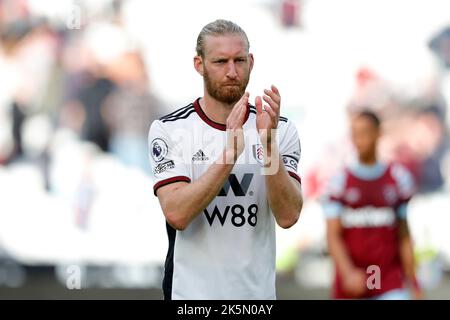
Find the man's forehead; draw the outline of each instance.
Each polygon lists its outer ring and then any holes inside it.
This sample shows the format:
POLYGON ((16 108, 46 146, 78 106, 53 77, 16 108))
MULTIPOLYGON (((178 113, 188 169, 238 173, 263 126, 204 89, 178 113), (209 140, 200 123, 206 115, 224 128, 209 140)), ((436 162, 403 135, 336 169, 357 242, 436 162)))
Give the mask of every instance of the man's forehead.
POLYGON ((248 47, 247 42, 244 36, 240 34, 236 33, 227 34, 215 36, 213 35, 209 35, 205 37, 205 54, 208 55, 219 56, 240 55, 244 55, 248 53, 248 47))
POLYGON ((357 116, 352 120, 351 125, 353 129, 358 129, 362 128, 367 129, 369 126, 370 128, 371 129, 378 130, 378 128, 369 118, 362 116, 357 116))

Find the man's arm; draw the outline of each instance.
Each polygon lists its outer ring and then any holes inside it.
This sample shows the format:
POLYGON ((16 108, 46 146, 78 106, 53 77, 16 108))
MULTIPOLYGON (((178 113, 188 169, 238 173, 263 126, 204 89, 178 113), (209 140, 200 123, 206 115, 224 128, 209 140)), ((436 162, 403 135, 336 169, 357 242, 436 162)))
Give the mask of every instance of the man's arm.
POLYGON ((182 182, 173 183, 159 188, 156 192, 163 212, 168 223, 174 228, 178 230, 183 230, 189 225, 192 220, 202 212, 217 195, 222 187, 233 168, 235 162, 244 149, 244 139, 242 127, 248 102, 248 94, 246 93, 234 107, 227 120, 228 138, 227 146, 223 152, 220 158, 216 160, 199 179, 190 183, 182 182))
POLYGON ((406 219, 399 219, 399 248, 401 260, 407 282, 411 289, 412 294, 415 299, 420 299, 424 297, 416 279, 415 264, 413 246, 412 240, 407 223, 406 219))
POLYGON ((157 195, 163 212, 168 223, 174 228, 178 230, 184 230, 196 216, 202 212, 217 195, 228 177, 233 167, 232 160, 235 157, 232 151, 224 151, 222 156, 225 157, 225 161, 219 160, 212 164, 204 174, 197 180, 190 183, 182 182, 178 182, 161 187, 157 191, 157 195))
POLYGON ((265 181, 269 204, 271 208, 278 225, 283 228, 288 228, 294 225, 298 220, 303 204, 303 199, 300 184, 289 176, 281 158, 277 145, 276 136, 276 131, 278 127, 281 97, 277 88, 272 85, 270 90, 264 90, 265 95, 262 97, 256 97, 255 102, 255 107, 257 111, 256 120, 256 125, 264 148, 266 177, 265 181), (262 99, 266 102, 263 110, 263 104, 262 99))
POLYGON ((346 292, 348 294, 353 297, 357 297, 364 293, 367 287, 366 282, 366 275, 364 270, 355 267, 349 255, 345 244, 342 237, 342 226, 339 218, 327 218, 327 239, 328 249, 338 271, 341 276, 343 288, 346 292))
POLYGON ((279 226, 283 228, 288 228, 294 225, 298 220, 303 204, 303 200, 300 183, 288 174, 277 148, 276 143, 272 143, 272 147, 266 147, 266 154, 269 159, 275 157, 278 159, 278 169, 275 174, 267 174, 265 180, 269 204, 279 226))
POLYGON ((422 299, 422 292, 416 280, 413 244, 409 229, 407 222, 407 205, 415 191, 415 185, 413 176, 403 165, 396 164, 391 167, 391 172, 397 184, 400 198, 400 203, 396 209, 397 218, 399 228, 398 229, 399 249, 401 261, 408 285, 414 298, 418 299, 422 299))

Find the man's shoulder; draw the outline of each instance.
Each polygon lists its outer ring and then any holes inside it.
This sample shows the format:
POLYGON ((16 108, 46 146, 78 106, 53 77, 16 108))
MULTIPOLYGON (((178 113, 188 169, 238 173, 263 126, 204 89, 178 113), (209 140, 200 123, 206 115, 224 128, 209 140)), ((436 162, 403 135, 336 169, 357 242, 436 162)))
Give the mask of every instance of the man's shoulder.
POLYGON ((296 128, 295 124, 289 119, 285 116, 280 115, 279 118, 278 125, 278 129, 284 130, 289 131, 287 130, 292 130, 296 128))
POLYGON ((183 107, 177 108, 176 110, 169 113, 159 118, 158 121, 159 121, 165 124, 171 124, 171 123, 187 119, 191 117, 194 112, 195 114, 195 107, 193 102, 192 102, 187 105, 183 107))
POLYGON ((396 183, 401 186, 412 189, 415 187, 415 182, 414 177, 409 169, 404 165, 398 162, 393 162, 389 164, 390 174, 396 183))

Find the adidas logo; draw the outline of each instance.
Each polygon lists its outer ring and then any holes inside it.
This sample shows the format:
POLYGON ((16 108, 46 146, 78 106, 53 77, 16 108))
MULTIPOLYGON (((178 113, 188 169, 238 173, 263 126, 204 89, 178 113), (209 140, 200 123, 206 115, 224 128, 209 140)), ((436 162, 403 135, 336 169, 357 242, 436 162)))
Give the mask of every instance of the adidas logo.
POLYGON ((192 161, 205 161, 209 160, 209 156, 208 158, 201 149, 195 153, 192 158, 192 161))

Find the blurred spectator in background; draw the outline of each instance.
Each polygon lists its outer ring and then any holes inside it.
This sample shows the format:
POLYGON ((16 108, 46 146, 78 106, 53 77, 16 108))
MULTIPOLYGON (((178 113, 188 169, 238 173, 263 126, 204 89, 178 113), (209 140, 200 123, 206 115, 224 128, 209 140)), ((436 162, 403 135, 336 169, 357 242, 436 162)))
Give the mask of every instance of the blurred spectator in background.
POLYGON ((442 30, 437 33, 430 41, 428 45, 433 52, 437 55, 441 62, 444 68, 450 69, 450 26, 447 26, 442 30))
MULTIPOLYGON (((355 91, 353 96, 352 96, 348 105, 348 111, 352 113, 360 111, 370 106, 370 109, 375 112, 380 113, 389 109, 392 105, 392 90, 384 80, 374 71, 367 67, 362 67, 357 72, 355 78, 355 91)), ((394 110, 387 110, 391 112, 394 110)))
POLYGON ((78 102, 81 104, 84 115, 84 120, 81 132, 82 139, 95 143, 98 146, 104 151, 109 151, 109 144, 110 132, 102 113, 102 107, 107 98, 113 91, 116 87, 115 83, 108 78, 101 66, 99 68, 90 70, 82 86, 77 94, 78 102))
POLYGON ((149 92, 148 87, 148 78, 145 72, 145 67, 142 57, 136 52, 131 52, 123 55, 115 62, 111 65, 111 71, 112 77, 118 86, 107 99, 103 106, 103 113, 111 132, 110 151, 126 164, 142 169, 146 173, 150 174, 150 168, 147 158, 148 151, 147 142, 147 135, 149 128, 149 124, 155 119, 163 115, 165 111, 156 97, 149 92))
POLYGON ((413 194, 414 181, 411 175, 403 166, 396 164, 386 164, 378 160, 377 147, 381 132, 379 119, 372 111, 361 111, 352 117, 352 140, 357 152, 357 159, 338 174, 331 181, 324 205, 324 210, 327 221, 327 239, 329 252, 335 264, 336 273, 333 290, 333 298, 409 299, 409 288, 415 298, 420 298, 422 294, 415 277, 415 268, 412 242, 406 219, 406 206, 413 194))
POLYGON ((281 0, 281 21, 283 26, 288 28, 291 27, 302 27, 302 21, 301 21, 303 5, 303 0, 281 0))
MULTIPOLYGON (((439 131, 442 137, 438 148, 437 149, 436 160, 442 160, 446 157, 450 157, 450 141, 449 137, 450 123, 450 117, 447 111, 447 105, 450 100, 450 26, 446 26, 441 30, 439 30, 435 36, 431 38, 428 44, 429 47, 435 55, 437 59, 440 73, 437 85, 441 104, 437 104, 445 107, 444 112, 439 112, 435 114, 439 123, 438 128, 433 129, 439 131)), ((442 166, 444 172, 440 172, 443 176, 450 177, 450 168, 442 166)))

